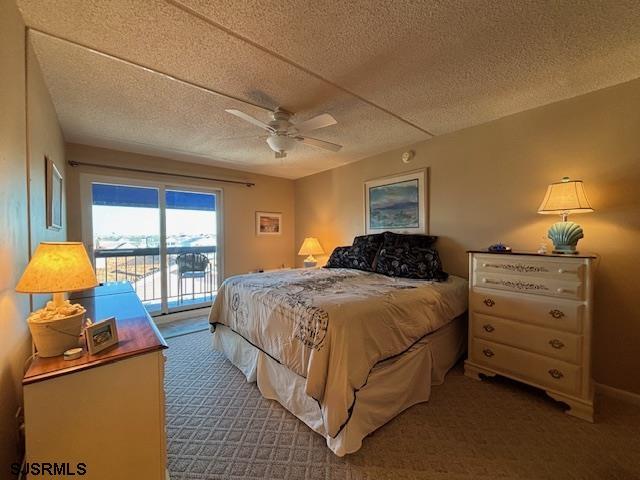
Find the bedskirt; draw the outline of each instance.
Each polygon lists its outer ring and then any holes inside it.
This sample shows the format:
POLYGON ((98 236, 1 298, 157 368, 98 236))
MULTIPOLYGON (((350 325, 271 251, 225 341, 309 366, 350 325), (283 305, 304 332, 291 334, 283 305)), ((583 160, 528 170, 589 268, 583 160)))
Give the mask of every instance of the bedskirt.
POLYGON ((339 457, 359 450, 365 437, 411 406, 429 400, 431 393, 431 386, 443 383, 445 375, 455 364, 466 349, 466 315, 462 315, 425 337, 400 356, 379 363, 372 370, 365 385, 356 394, 356 400, 347 423, 334 438, 326 433, 319 404, 305 393, 305 379, 261 351, 224 325, 217 325, 213 337, 213 347, 224 354, 246 377, 248 382, 256 382, 260 391, 265 398, 276 400, 313 430, 326 438, 327 446, 339 457))

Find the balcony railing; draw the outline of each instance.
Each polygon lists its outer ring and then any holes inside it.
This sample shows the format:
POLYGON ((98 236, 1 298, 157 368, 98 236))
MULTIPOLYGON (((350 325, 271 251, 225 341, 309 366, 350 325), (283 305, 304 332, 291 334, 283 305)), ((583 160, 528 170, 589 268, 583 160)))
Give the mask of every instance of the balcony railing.
MULTIPOLYGON (((167 283, 166 294, 169 308, 178 308, 212 302, 218 287, 217 246, 199 246, 197 247, 167 247, 167 283)), ((129 281, 140 298, 150 312, 160 312, 162 297, 162 285, 160 255, 159 248, 135 248, 131 249, 94 250, 96 274, 99 282, 116 282, 129 281)))

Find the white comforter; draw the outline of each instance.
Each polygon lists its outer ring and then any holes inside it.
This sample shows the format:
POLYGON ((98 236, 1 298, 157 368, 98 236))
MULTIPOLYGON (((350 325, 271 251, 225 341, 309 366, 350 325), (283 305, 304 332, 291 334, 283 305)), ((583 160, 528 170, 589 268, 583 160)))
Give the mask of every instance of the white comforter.
POLYGON ((370 372, 376 363, 402 353, 426 335, 436 330, 464 312, 467 307, 467 280, 452 276, 444 283, 396 278, 350 269, 300 269, 229 277, 221 286, 209 315, 212 325, 224 324, 271 357, 306 379, 306 393, 317 401, 321 409, 325 430, 334 438, 348 421, 357 391, 365 385, 370 372))

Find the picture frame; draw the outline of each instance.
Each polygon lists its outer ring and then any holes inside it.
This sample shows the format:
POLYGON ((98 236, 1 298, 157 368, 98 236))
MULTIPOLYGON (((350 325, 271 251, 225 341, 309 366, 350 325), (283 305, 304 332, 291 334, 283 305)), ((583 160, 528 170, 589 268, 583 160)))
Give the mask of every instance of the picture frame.
POLYGON ((63 185, 63 177, 53 161, 47 156, 45 156, 45 170, 46 184, 45 188, 46 194, 46 229, 57 230, 62 229, 62 210, 64 190, 63 185))
POLYGON ((85 327, 85 337, 89 354, 93 355, 117 344, 118 342, 118 337, 116 321, 115 317, 110 317, 85 327))
POLYGON ((256 211, 256 236, 277 236, 282 235, 282 213, 276 212, 264 212, 256 211))
POLYGON ((407 233, 428 234, 427 168, 401 174, 374 179, 364 182, 365 234, 381 233, 387 231, 399 233, 407 233))

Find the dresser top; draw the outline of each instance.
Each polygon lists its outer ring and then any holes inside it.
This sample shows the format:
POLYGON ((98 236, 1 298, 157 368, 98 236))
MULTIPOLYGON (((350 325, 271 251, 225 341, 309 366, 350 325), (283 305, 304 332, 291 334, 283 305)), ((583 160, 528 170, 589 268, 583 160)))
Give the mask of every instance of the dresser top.
POLYGON ((555 254, 553 253, 541 254, 537 252, 529 251, 513 251, 501 253, 488 251, 486 248, 481 250, 468 250, 467 253, 476 253, 498 255, 498 256, 505 255, 520 255, 525 256, 548 257, 573 258, 589 258, 593 259, 597 258, 597 255, 588 253, 568 254, 555 254))
POLYGON ((115 315, 118 335, 118 344, 94 355, 90 355, 86 350, 83 356, 74 360, 64 360, 62 355, 56 357, 44 358, 36 357, 31 364, 23 379, 24 385, 56 377, 81 371, 146 353, 167 348, 167 344, 130 285, 117 284, 103 286, 73 295, 72 300, 86 308, 86 316, 95 322, 115 315))

